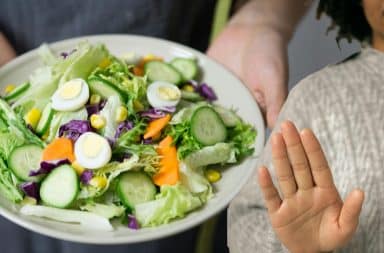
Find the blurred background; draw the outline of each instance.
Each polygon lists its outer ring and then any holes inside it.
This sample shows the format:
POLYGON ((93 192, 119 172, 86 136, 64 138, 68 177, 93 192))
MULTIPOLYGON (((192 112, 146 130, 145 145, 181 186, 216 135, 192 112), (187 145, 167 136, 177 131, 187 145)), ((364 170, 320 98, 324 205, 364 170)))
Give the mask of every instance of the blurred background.
MULTIPOLYGON (((351 44, 344 40, 337 44, 335 38, 335 30, 327 34, 327 30, 330 23, 330 19, 324 16, 319 20, 316 19, 316 14, 317 2, 300 24, 289 46, 289 60, 290 72, 289 87, 291 88, 300 80, 309 74, 322 68, 327 65, 336 63, 359 51, 360 47, 358 43, 354 41, 351 44)), ((81 245, 49 239, 43 236, 29 232, 1 217, 0 218, 0 245, 7 245, 0 248, 0 252, 9 253, 22 253, 26 252, 31 253, 62 253, 91 252, 95 253, 108 251, 109 247, 105 246, 100 246, 84 247, 81 245)), ((217 229, 214 242, 215 252, 226 252, 226 215, 222 214, 220 220, 220 225, 217 229)), ((155 248, 160 252, 166 252, 172 249, 172 252, 176 252, 178 245, 157 241, 146 244, 148 252, 155 248)), ((191 245, 196 238, 186 233, 181 233, 170 240, 181 241, 191 245)), ((136 253, 144 251, 135 251, 135 245, 129 248, 129 252, 134 252, 136 253)), ((116 249, 121 247, 121 252, 128 252, 124 250, 124 246, 116 246, 116 249)), ((180 247, 181 252, 183 247, 180 247)))

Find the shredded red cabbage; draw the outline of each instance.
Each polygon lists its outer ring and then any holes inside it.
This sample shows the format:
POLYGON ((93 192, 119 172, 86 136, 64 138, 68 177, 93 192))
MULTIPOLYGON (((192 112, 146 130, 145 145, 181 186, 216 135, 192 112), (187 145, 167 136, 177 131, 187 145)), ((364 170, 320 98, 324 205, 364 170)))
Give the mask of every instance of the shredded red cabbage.
POLYGON ((60 56, 64 57, 62 58, 65 59, 72 54, 78 50, 76 49, 74 49, 68 52, 64 52, 60 53, 60 56))
POLYGON ((19 186, 22 191, 28 196, 36 199, 37 200, 41 199, 40 198, 39 193, 39 185, 35 182, 24 182, 19 185, 19 186))
POLYGON ((120 123, 119 124, 116 130, 115 135, 115 139, 118 139, 121 135, 130 130, 134 127, 133 122, 127 120, 125 121, 124 121, 120 123))
POLYGON ((139 229, 139 224, 135 216, 131 214, 128 214, 128 226, 130 229, 134 229, 135 230, 139 229))
POLYGON ((165 116, 167 112, 168 113, 172 113, 176 111, 176 108, 174 107, 164 107, 160 108, 151 108, 145 111, 143 111, 139 112, 140 116, 142 117, 146 117, 152 120, 155 119, 161 118, 165 116))
POLYGON ((217 97, 215 93, 212 88, 205 83, 203 83, 196 87, 195 86, 195 91, 198 93, 207 100, 211 102, 217 100, 217 97))
POLYGON ((81 174, 80 179, 80 181, 84 184, 88 184, 91 179, 92 179, 93 175, 93 171, 91 170, 86 170, 81 174))
POLYGON ((80 136, 81 135, 86 132, 92 132, 93 130, 89 122, 84 120, 73 120, 63 125, 59 128, 59 137, 63 136, 72 140, 75 142, 80 136))
POLYGON ((88 115, 89 118, 92 114, 98 114, 104 107, 106 103, 106 100, 101 100, 100 103, 94 104, 88 104, 87 103, 86 108, 88 115))
POLYGON ((48 174, 54 169, 60 166, 60 165, 69 164, 70 164, 70 161, 68 159, 65 159, 61 160, 43 161, 40 163, 40 167, 39 169, 34 171, 30 171, 29 176, 36 176, 44 174, 48 174))

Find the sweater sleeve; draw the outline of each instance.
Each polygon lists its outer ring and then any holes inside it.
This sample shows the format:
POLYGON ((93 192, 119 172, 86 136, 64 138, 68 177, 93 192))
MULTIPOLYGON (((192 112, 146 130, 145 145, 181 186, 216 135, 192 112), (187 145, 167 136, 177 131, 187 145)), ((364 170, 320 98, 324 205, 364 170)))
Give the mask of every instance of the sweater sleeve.
MULTIPOLYGON (((257 182, 257 170, 259 166, 264 165, 269 169, 273 178, 275 175, 271 159, 271 148, 269 140, 258 160, 258 167, 254 168, 254 172, 252 176, 235 199, 231 202, 228 213, 228 246, 231 253, 276 252, 288 252, 280 242, 274 233, 269 220, 268 213, 264 205, 262 194, 257 182)), ((278 119, 274 132, 279 130, 280 125, 283 120, 290 120, 295 123, 298 128, 309 127, 306 124, 308 116, 310 112, 310 107, 307 103, 306 94, 308 88, 314 87, 312 78, 308 77, 301 82, 291 91, 287 100, 283 107, 278 119), (311 84, 309 87, 306 83, 311 84)))

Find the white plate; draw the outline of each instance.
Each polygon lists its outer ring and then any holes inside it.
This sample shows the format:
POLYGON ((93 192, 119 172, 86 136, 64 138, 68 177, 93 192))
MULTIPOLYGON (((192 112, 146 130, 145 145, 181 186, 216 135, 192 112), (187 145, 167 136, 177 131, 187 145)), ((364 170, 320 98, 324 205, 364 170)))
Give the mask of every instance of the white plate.
MULTIPOLYGON (((57 53, 72 49, 82 40, 86 39, 92 43, 99 42, 105 43, 110 52, 117 56, 130 52, 135 52, 142 56, 149 53, 161 56, 168 60, 176 56, 188 57, 193 56, 197 58, 199 65, 204 72, 203 80, 214 88, 219 98, 218 103, 228 107, 237 108, 240 116, 245 120, 255 125, 258 133, 255 146, 255 156, 247 159, 241 164, 225 170, 222 179, 217 183, 215 197, 208 202, 204 207, 191 213, 182 219, 174 221, 169 224, 153 228, 147 228, 134 231, 115 223, 115 230, 111 232, 98 232, 87 230, 75 224, 66 224, 42 218, 24 216, 18 213, 18 207, 0 195, 0 214, 11 221, 35 232, 60 239, 84 243, 105 244, 115 244, 141 242, 160 238, 181 232, 197 225, 224 209, 247 181, 255 167, 257 155, 261 152, 265 141, 264 124, 261 113, 250 92, 237 78, 223 67, 196 50, 168 41, 147 37, 123 35, 103 35, 71 39, 51 44, 50 47, 57 53)), ((26 80, 30 73, 41 64, 38 58, 36 49, 19 57, 0 69, 0 89, 2 90, 7 83, 20 83, 26 80)))

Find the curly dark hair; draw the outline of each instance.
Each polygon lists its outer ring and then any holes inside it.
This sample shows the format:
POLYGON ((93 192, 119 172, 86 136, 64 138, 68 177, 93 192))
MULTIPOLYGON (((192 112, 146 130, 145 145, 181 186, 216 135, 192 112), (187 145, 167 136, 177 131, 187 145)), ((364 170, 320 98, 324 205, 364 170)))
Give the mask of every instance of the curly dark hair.
POLYGON ((362 0, 320 0, 319 5, 317 11, 317 18, 320 18, 323 13, 331 17, 332 21, 331 25, 328 29, 328 31, 332 30, 338 27, 338 34, 336 40, 338 41, 341 39, 346 38, 350 42, 354 38, 360 41, 370 41, 372 32, 370 27, 365 16, 364 11, 362 4, 362 0))

